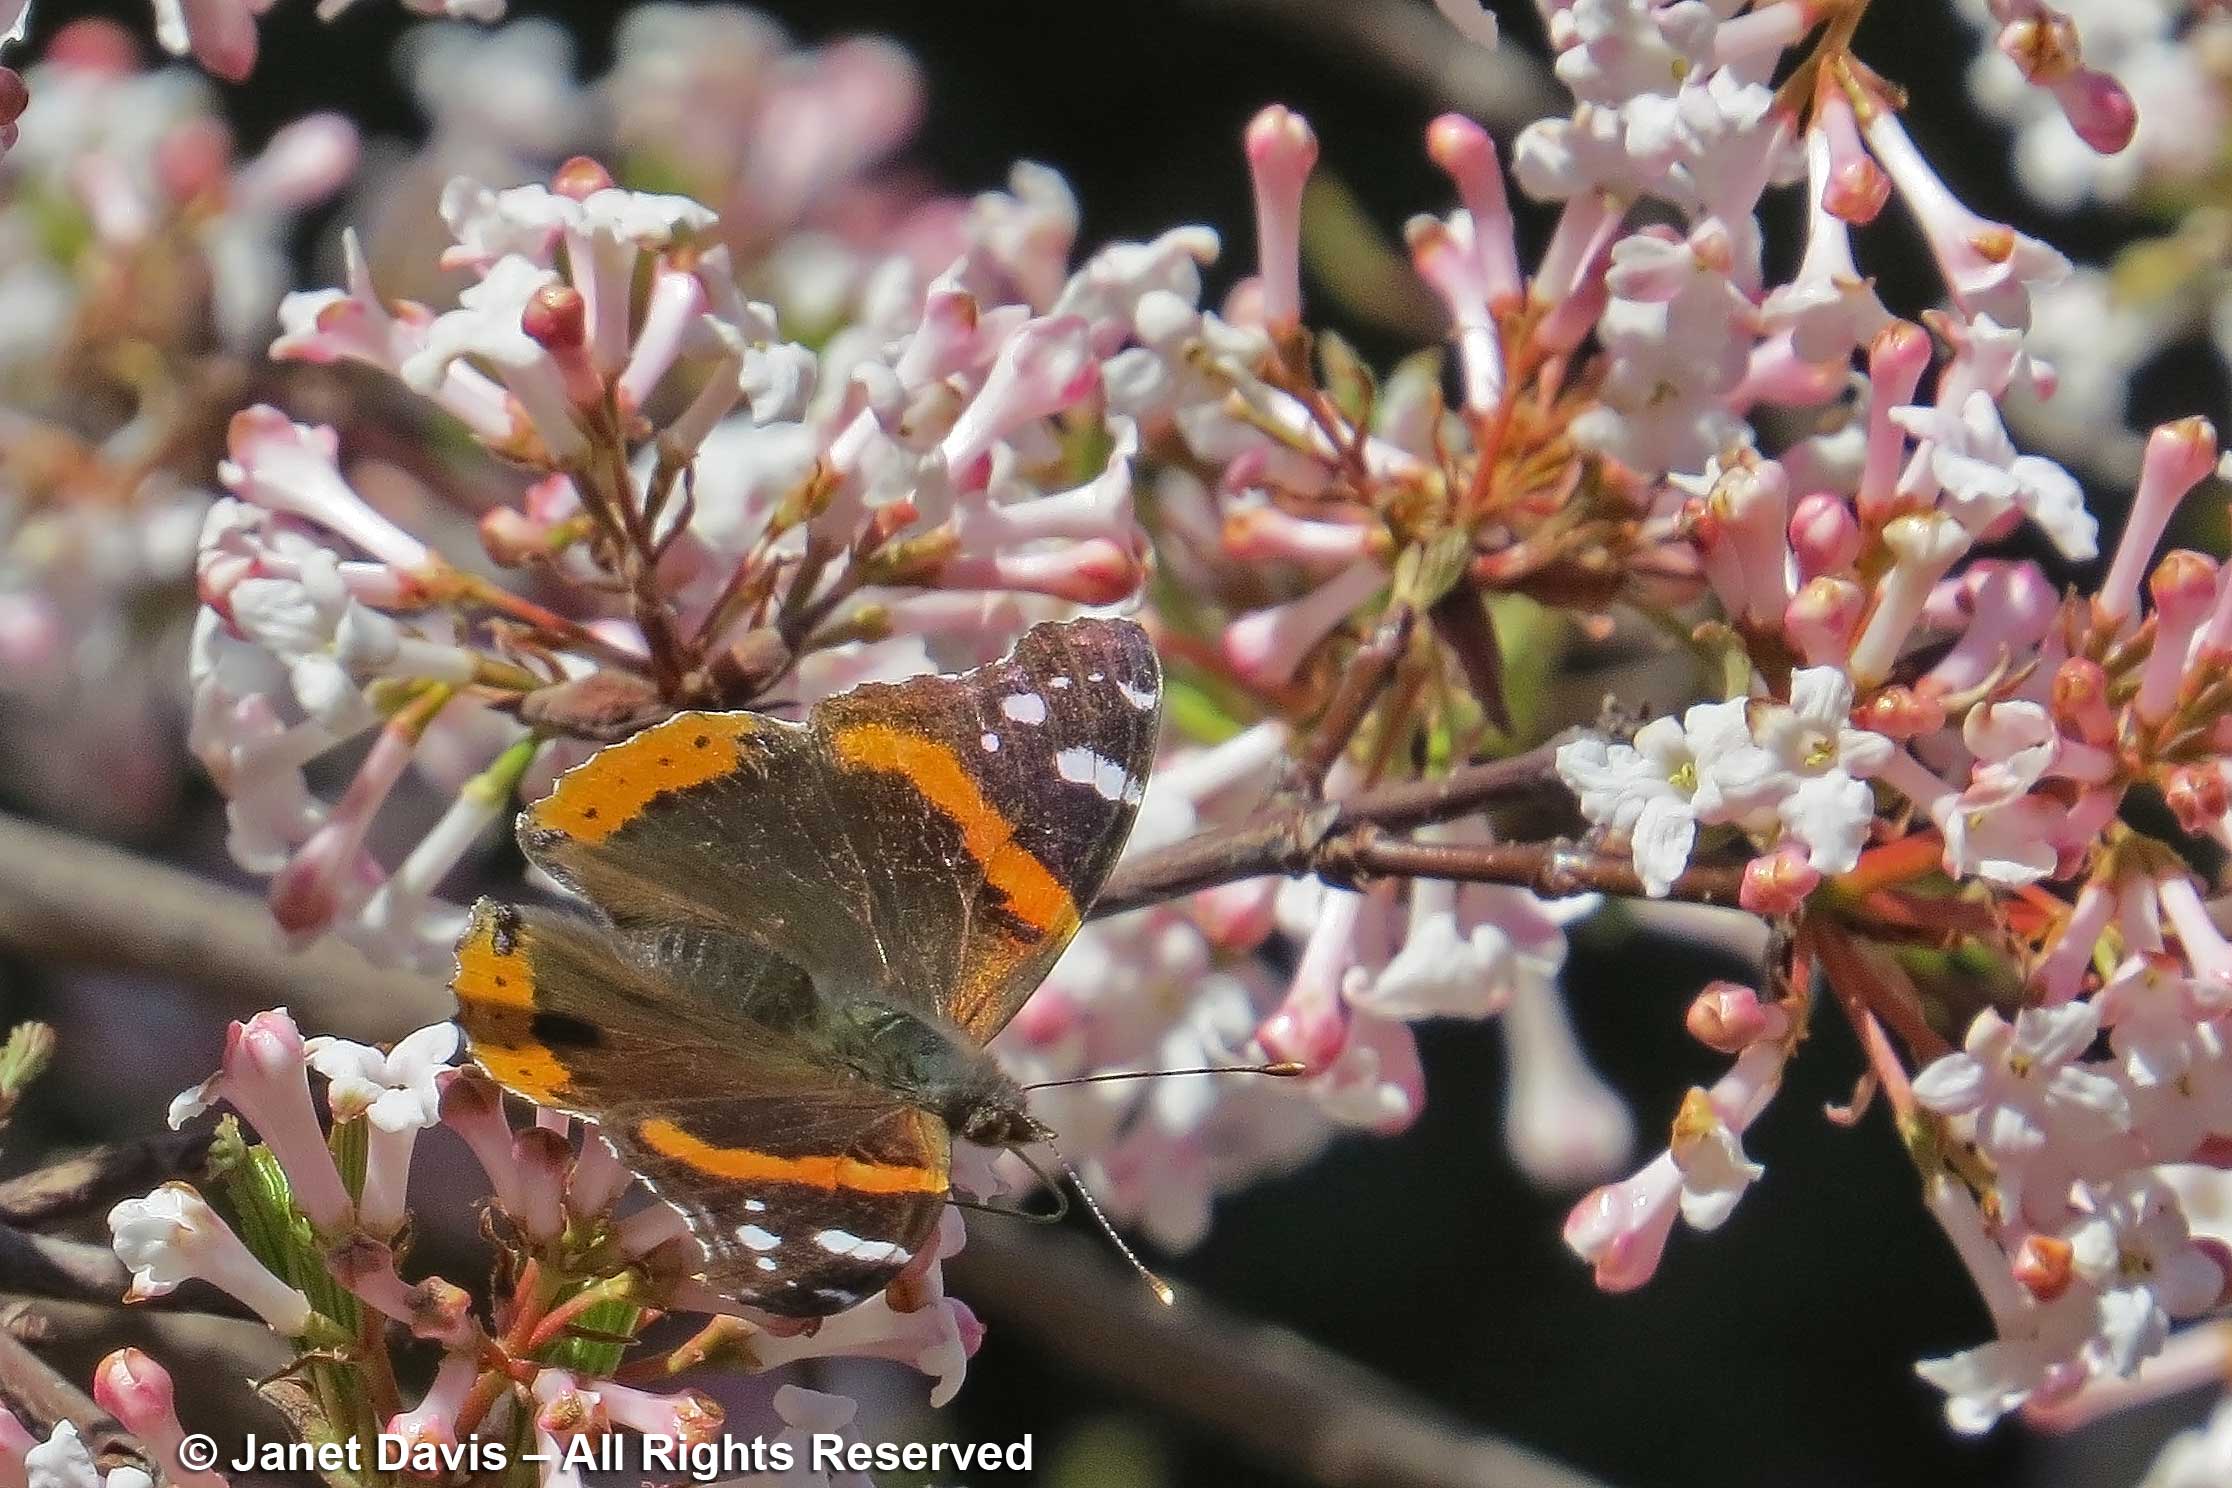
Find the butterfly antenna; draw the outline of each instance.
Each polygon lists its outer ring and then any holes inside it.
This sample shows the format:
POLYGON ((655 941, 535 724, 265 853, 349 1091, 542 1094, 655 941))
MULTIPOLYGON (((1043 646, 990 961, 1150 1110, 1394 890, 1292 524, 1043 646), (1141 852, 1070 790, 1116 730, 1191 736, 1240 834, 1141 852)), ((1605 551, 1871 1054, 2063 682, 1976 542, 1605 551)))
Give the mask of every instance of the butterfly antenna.
POLYGON ((1216 1074, 1245 1074, 1288 1078, 1309 1074, 1308 1066, 1301 1062, 1288 1060, 1256 1065, 1230 1066, 1208 1066, 1171 1070, 1115 1071, 1034 1083, 1021 1087, 1027 1091, 1116 1081, 1216 1074))
POLYGON ((1049 1137, 1046 1144, 1085 1207, 1119 1253, 1144 1280, 1161 1303, 1166 1306, 1174 1305, 1175 1295, 1171 1287, 1145 1264, 1117 1231, 1077 1171, 1049 1137))

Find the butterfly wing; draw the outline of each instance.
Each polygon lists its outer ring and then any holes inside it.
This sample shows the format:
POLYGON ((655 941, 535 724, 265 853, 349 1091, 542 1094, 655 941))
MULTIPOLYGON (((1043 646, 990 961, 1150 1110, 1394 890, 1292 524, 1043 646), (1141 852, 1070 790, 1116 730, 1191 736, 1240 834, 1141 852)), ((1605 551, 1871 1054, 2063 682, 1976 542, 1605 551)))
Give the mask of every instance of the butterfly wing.
POLYGON ((864 686, 819 704, 802 725, 742 713, 678 715, 592 757, 521 818, 520 840, 537 863, 599 905, 622 927, 681 925, 738 937, 803 970, 825 996, 870 995, 937 1014, 981 1044, 1007 1022, 1067 945, 1127 838, 1153 758, 1161 700, 1159 667, 1146 633, 1125 620, 1085 620, 1034 627, 1006 659, 967 673, 864 686))
POLYGON ((944 1124, 828 1061, 813 1061, 802 1031, 814 1015, 813 993, 802 972, 743 942, 676 932, 637 937, 571 913, 496 905, 478 904, 460 945, 454 987, 474 1059, 499 1083, 534 1102, 594 1120, 624 1161, 685 1217, 705 1252, 707 1284, 748 1305, 787 1316, 818 1316, 841 1310, 879 1292, 934 1236, 948 1186, 949 1139, 944 1124))

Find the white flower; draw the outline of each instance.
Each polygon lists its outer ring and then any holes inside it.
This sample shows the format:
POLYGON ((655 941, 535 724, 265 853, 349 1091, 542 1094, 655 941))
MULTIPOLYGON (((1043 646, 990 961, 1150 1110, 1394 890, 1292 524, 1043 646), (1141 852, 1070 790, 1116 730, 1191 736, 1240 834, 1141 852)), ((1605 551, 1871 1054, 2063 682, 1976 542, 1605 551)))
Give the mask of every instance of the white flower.
POLYGON ((192 1187, 173 1181, 143 1197, 119 1202, 107 1216, 116 1255, 134 1275, 127 1301, 165 1295, 187 1280, 200 1279, 228 1293, 258 1313, 277 1332, 291 1336, 303 1332, 313 1313, 306 1297, 266 1268, 192 1187))
POLYGON ((2074 1274, 2101 1292, 2101 1329, 2093 1350, 2106 1368, 2121 1376, 2129 1376, 2143 1359, 2159 1351, 2168 1334, 2171 1317, 2194 1317, 2208 1310, 2225 1290, 2226 1277, 2191 1236, 2177 1193, 2150 1170, 2139 1170, 2105 1185, 2086 1187, 2084 1198, 2092 1212, 2068 1233, 2074 1274))
POLYGON ((1699 821, 1719 819, 1721 800, 1714 782, 1716 764, 1726 755, 1751 743, 1741 701, 1693 705, 1679 722, 1670 717, 1653 720, 1637 732, 1631 745, 1589 736, 1560 747, 1555 758, 1558 773, 1578 797, 1584 818, 1629 841, 1635 865, 1648 893, 1662 897, 1687 866, 1699 821))
POLYGON ((1917 1101, 1940 1114, 1972 1116, 1978 1145, 1995 1158, 2019 1163, 2058 1141, 2080 1143, 2129 1125, 2129 1105, 2123 1092, 2110 1077, 2077 1063, 2099 1029, 2099 1010, 2091 1004, 2073 1003, 2062 1007, 2024 1009, 2012 1025, 1990 1008, 1977 1015, 1968 1032, 1963 1051, 1943 1056, 1916 1075, 1913 1087, 1917 1101))
POLYGON ((1933 810, 1944 834, 1944 861, 1949 871, 2011 888, 2034 882, 2052 872, 2058 860, 2053 830, 2066 809, 2029 792, 2058 756, 2060 736, 2048 712, 2038 703, 2017 700, 1977 704, 1963 721, 1963 738, 1974 759, 1968 788, 1937 803, 1933 810))
POLYGON ((1792 673, 1790 703, 1756 706, 1750 726, 1750 746, 1722 754, 1711 767, 1711 779, 1737 816, 1748 821, 1771 810, 1790 838, 1808 847, 1810 866, 1823 873, 1848 872, 1856 863, 1875 813, 1874 795, 1864 781, 1882 770, 1896 750, 1889 738, 1849 726, 1854 682, 1841 668, 1813 666, 1792 673))
POLYGON ((2098 523, 2086 509, 2082 488, 2060 465, 2042 457, 2017 454, 1991 397, 1981 389, 1971 391, 1958 411, 1909 404, 1890 410, 1891 420, 1920 442, 1901 489, 1924 496, 1935 494, 1943 508, 1973 534, 1981 533, 2005 512, 2018 507, 2040 527, 2063 555, 2074 561, 2092 560, 2098 553, 2098 523))
POLYGON ((153 1480, 144 1470, 126 1465, 111 1469, 104 1475, 72 1421, 58 1421, 47 1440, 31 1447, 23 1455, 17 1480, 28 1488, 152 1488, 153 1480))
POLYGON ((305 1043, 309 1065, 329 1079, 328 1102, 335 1120, 346 1121, 363 1115, 383 1131, 427 1128, 439 1122, 439 1092, 435 1083, 457 1053, 459 1031, 455 1023, 443 1022, 418 1029, 385 1052, 373 1047, 333 1037, 314 1037, 305 1043))
POLYGON ((1702 1232, 1716 1229, 1732 1214, 1744 1191, 1766 1171, 1762 1165, 1749 1160, 1742 1147, 1740 1134, 1727 1124, 1704 1091, 1693 1087, 1683 1104, 1670 1150, 1682 1175, 1681 1212, 1688 1225, 1702 1232))

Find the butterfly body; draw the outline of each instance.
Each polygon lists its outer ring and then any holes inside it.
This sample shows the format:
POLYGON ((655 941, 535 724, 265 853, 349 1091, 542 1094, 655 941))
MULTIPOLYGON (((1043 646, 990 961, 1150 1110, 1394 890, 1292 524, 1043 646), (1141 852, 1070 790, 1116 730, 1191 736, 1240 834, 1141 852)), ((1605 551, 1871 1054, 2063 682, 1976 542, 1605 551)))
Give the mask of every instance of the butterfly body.
POLYGON ((984 1048, 1053 965, 1120 850, 1143 790, 1159 717, 1160 675, 1145 635, 1127 622, 1090 620, 1033 628, 1008 659, 965 674, 862 687, 819 704, 803 724, 743 713, 681 713, 593 756, 519 821, 528 856, 595 907, 594 915, 482 902, 460 943, 455 988, 474 1057, 500 1083, 535 1102, 591 1119, 653 1190, 683 1213, 706 1253, 706 1281, 751 1306, 789 1316, 824 1316, 875 1294, 932 1243, 948 1191, 951 1140, 1015 1147, 1045 1138, 1020 1089, 984 1048))

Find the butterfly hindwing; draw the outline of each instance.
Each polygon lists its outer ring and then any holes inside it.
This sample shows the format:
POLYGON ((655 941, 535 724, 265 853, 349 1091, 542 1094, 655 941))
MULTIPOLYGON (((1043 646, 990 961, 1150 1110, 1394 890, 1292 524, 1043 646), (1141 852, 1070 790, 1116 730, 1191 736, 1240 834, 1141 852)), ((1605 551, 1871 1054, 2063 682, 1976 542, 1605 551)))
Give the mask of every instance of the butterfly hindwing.
POLYGON ((968 673, 864 686, 817 706, 802 725, 745 714, 681 714, 597 754, 522 818, 521 839, 533 859, 627 926, 694 925, 744 939, 803 969, 824 996, 871 995, 937 1014, 981 1044, 1002 1026, 1054 963, 1123 846, 1152 762, 1160 710, 1160 674, 1148 637, 1128 621, 1087 620, 1033 628, 1006 659, 968 673))
POLYGON ((807 1109, 787 1100, 704 1097, 637 1107, 606 1129, 621 1159, 685 1216, 706 1254, 705 1280, 714 1290, 766 1311, 791 1316, 819 1316, 847 1308, 880 1292, 935 1239, 949 1184, 949 1134, 941 1120, 908 1106, 885 1110, 807 1109))
POLYGON ((802 973, 743 943, 672 932, 638 937, 566 911, 514 908, 481 901, 460 944, 455 988, 473 1056, 500 1084, 537 1103, 594 1120, 627 1164, 685 1216, 706 1255, 707 1283, 750 1306, 797 1317, 827 1314, 877 1293, 934 1237, 948 1184, 948 1139, 943 1123, 810 1053, 814 1004, 802 973))

